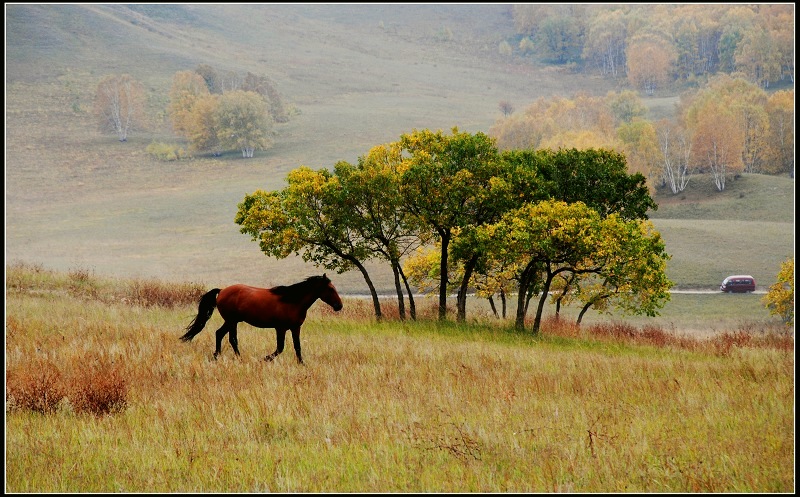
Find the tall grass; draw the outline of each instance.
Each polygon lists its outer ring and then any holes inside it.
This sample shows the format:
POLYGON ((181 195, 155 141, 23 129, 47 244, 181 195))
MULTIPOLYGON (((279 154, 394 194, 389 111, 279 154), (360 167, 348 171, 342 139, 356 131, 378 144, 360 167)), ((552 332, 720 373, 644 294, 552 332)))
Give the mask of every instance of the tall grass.
MULTIPOLYGON (((6 490, 14 492, 407 492, 788 492, 794 489, 794 356, 792 335, 736 330, 703 339, 611 322, 580 327, 550 318, 539 336, 515 332, 492 318, 464 324, 372 319, 368 302, 345 299, 345 310, 336 314, 319 302, 312 309, 302 334, 306 366, 298 365, 290 352, 267 364, 262 358, 275 348, 274 332, 240 325, 240 358, 227 347, 217 361, 212 360, 214 332, 222 322, 216 313, 204 333, 187 345, 176 338, 196 312, 196 305, 142 305, 130 299, 90 298, 58 290, 70 276, 33 272, 16 278, 39 283, 9 289, 6 326, 6 490), (20 371, 30 380, 41 379, 64 397, 46 410, 28 407, 19 400, 39 395, 21 392, 20 371), (119 395, 108 410, 76 408, 80 385, 119 395)), ((124 294, 130 283, 107 281, 110 293, 124 294)))

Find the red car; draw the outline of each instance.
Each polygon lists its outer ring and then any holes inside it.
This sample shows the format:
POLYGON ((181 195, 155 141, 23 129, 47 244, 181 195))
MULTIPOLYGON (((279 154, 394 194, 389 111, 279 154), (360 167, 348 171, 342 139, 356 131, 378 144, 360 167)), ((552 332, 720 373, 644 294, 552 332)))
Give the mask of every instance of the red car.
POLYGON ((738 293, 751 292, 755 291, 756 283, 753 277, 749 275, 733 275, 725 278, 720 286, 720 291, 728 293, 738 293))

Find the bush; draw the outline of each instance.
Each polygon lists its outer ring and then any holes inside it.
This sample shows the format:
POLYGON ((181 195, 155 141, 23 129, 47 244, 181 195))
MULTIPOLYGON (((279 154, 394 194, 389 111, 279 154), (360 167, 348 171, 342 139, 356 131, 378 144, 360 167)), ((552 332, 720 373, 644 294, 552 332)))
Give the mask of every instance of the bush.
POLYGON ((122 366, 106 358, 91 356, 77 359, 70 365, 71 373, 65 376, 50 360, 39 359, 15 366, 7 371, 6 389, 9 409, 27 410, 43 414, 51 414, 56 412, 61 401, 66 398, 75 413, 90 413, 96 416, 123 411, 127 406, 128 383, 127 375, 122 366))
POLYGON ((77 367, 70 386, 69 399, 75 411, 101 415, 123 411, 127 406, 127 382, 126 375, 121 366, 106 358, 87 359, 88 364, 82 364, 77 367))
POLYGON ((189 156, 187 152, 182 148, 176 145, 159 142, 153 142, 146 147, 146 152, 153 157, 159 160, 166 161, 174 161, 188 158, 189 156))
POLYGON ((163 283, 154 279, 149 280, 134 280, 130 283, 128 297, 130 303, 147 307, 158 306, 172 308, 185 305, 196 304, 200 298, 206 291, 204 287, 196 283, 163 283))
POLYGON ((24 409, 44 414, 55 412, 59 403, 65 397, 65 392, 60 371, 49 361, 38 360, 34 362, 15 367, 7 372, 6 392, 10 408, 24 409))

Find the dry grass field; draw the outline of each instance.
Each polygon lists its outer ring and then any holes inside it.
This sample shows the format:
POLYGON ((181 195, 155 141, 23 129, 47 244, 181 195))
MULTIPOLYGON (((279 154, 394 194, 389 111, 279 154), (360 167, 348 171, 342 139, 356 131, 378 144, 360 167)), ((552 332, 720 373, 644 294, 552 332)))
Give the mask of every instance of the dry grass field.
MULTIPOLYGON (((772 492, 791 492, 794 487, 794 337, 775 327, 732 327, 711 338, 679 336, 653 325, 638 328, 624 323, 576 326, 548 319, 540 335, 512 332, 510 324, 480 316, 463 325, 435 322, 433 304, 422 306, 424 321, 373 320, 368 302, 344 298, 345 309, 337 314, 322 304, 314 305, 302 333, 305 365, 298 365, 290 348, 270 364, 262 358, 274 349, 274 332, 240 325, 238 358, 226 342, 220 358, 212 361, 214 331, 222 322, 216 314, 195 341, 183 344, 177 338, 197 309, 186 298, 198 293, 192 286, 154 281, 98 279, 84 272, 55 273, 32 266, 9 267, 6 333, 6 492, 772 492)), ((719 308, 731 313, 736 304, 730 299, 719 308)))

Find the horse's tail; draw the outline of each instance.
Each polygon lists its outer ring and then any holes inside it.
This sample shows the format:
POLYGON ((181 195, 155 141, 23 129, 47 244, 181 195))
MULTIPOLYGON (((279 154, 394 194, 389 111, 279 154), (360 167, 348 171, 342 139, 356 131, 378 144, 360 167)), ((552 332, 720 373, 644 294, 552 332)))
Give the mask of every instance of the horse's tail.
POLYGON ((208 321, 211 317, 216 306, 216 299, 221 290, 220 288, 215 288, 203 295, 199 301, 198 310, 198 314, 186 328, 186 333, 180 337, 180 340, 186 342, 191 341, 195 336, 201 332, 208 321))

